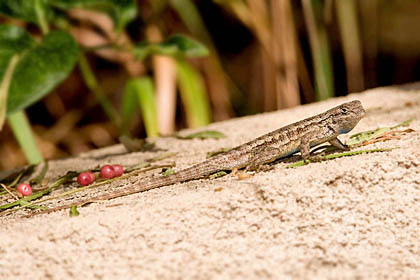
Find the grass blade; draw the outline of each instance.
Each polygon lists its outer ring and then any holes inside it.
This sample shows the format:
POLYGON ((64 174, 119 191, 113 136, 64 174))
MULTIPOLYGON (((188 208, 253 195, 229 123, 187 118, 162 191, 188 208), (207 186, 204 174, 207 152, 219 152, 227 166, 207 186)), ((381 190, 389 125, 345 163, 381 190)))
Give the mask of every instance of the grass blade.
MULTIPOLYGON (((321 156, 321 159, 324 160, 333 159, 337 158, 342 157, 357 155, 367 153, 379 152, 383 152, 390 151, 397 148, 383 148, 385 149, 380 149, 362 150, 345 152, 341 153, 337 153, 324 156, 321 156)), ((286 168, 290 168, 299 167, 307 164, 314 161, 308 160, 303 160, 296 162, 287 166, 286 167, 286 168)))
POLYGON ((207 78, 210 97, 213 105, 213 112, 214 118, 220 120, 229 118, 232 112, 232 106, 229 99, 230 95, 229 88, 235 89, 233 93, 238 94, 239 92, 235 85, 223 68, 217 49, 214 44, 197 7, 196 6, 197 1, 187 0, 170 0, 169 3, 176 12, 185 25, 191 32, 193 36, 205 44, 209 49, 210 53, 209 57, 203 60, 203 71, 207 78))
POLYGON ((334 96, 333 73, 333 69, 330 49, 329 46, 327 31, 324 25, 320 23, 316 20, 321 16, 315 16, 322 13, 320 12, 322 3, 318 0, 304 0, 302 1, 305 20, 309 35, 310 43, 313 59, 315 79, 316 89, 316 100, 324 100, 330 97, 334 96))
POLYGON ((130 95, 130 90, 132 95, 136 95, 138 99, 138 103, 140 107, 146 131, 148 137, 155 137, 159 135, 159 132, 157 116, 155 99, 153 81, 148 77, 143 78, 133 79, 126 84, 125 94, 130 95))
POLYGON ((198 72, 187 63, 184 61, 179 60, 177 63, 177 68, 178 80, 181 96, 182 101, 185 105, 188 125, 191 127, 203 126, 210 123, 211 117, 211 112, 209 103, 205 88, 203 79, 199 72, 198 72))
POLYGON ((11 80, 12 80, 14 70, 17 63, 19 59, 19 57, 16 53, 10 60, 0 85, 0 131, 1 131, 5 121, 7 108, 6 109, 7 103, 7 99, 11 80))
POLYGON ((8 120, 9 124, 12 129, 15 136, 27 159, 30 164, 37 164, 43 161, 43 158, 36 144, 29 122, 24 111, 17 111, 19 112, 12 113, 8 115, 8 120))
POLYGON ((19 205, 25 207, 32 205, 32 204, 28 202, 39 198, 49 193, 56 188, 65 183, 70 181, 79 174, 76 172, 68 172, 67 174, 61 177, 56 181, 53 183, 46 189, 25 197, 10 203, 0 205, 0 210, 4 210, 7 209, 12 208, 19 205))
POLYGON ((119 128, 120 122, 119 116, 116 110, 110 101, 106 96, 98 83, 94 73, 89 64, 85 54, 80 53, 79 60, 79 67, 83 78, 86 84, 89 89, 95 96, 95 97, 103 109, 108 118, 119 128))
POLYGON ((335 2, 340 32, 346 67, 347 81, 348 92, 357 92, 363 90, 364 86, 364 78, 362 60, 360 33, 358 23, 357 12, 355 0, 343 0, 335 2))

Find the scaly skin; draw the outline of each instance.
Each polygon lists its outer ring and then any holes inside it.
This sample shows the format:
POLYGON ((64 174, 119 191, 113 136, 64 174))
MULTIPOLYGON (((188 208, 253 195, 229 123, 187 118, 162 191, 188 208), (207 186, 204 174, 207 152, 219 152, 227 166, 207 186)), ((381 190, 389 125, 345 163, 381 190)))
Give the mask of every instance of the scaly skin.
POLYGON ((231 170, 245 168, 248 170, 256 170, 262 165, 269 163, 280 158, 286 157, 300 151, 303 159, 310 159, 310 148, 325 142, 329 142, 336 147, 343 150, 348 148, 336 137, 339 135, 348 132, 354 128, 363 117, 365 113, 360 101, 355 101, 345 103, 320 114, 286 126, 271 132, 239 146, 225 153, 216 156, 173 174, 167 176, 155 177, 149 177, 141 180, 136 184, 125 189, 112 192, 97 196, 92 198, 46 210, 37 213, 47 213, 63 209, 69 208, 73 205, 78 206, 85 204, 89 202, 112 199, 156 188, 201 178, 222 170, 231 170))

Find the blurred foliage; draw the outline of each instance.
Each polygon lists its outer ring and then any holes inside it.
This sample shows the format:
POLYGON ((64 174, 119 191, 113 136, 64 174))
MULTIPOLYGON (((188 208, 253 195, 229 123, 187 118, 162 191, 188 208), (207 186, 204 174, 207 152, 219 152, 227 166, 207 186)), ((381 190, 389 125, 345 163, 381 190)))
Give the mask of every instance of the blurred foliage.
POLYGON ((108 14, 114 21, 116 30, 120 31, 131 21, 137 16, 137 10, 135 1, 129 0, 45 0, 53 7, 60 8, 66 10, 77 8, 84 9, 89 9, 98 11, 102 11, 108 14))
POLYGON ((419 79, 420 36, 416 29, 420 16, 420 3, 416 1, 392 0, 195 0, 0 0, 0 89, 0 121, 13 112, 21 114, 6 123, 0 133, 0 170, 22 165, 27 161, 15 139, 17 130, 28 131, 28 123, 24 129, 19 123, 27 117, 18 111, 25 108, 34 134, 34 139, 44 158, 62 157, 117 143, 121 134, 139 137, 173 133, 175 128, 200 126, 227 118, 288 107, 384 85, 414 81, 419 79))
MULTIPOLYGON (((156 111, 156 107, 154 95, 154 90, 153 81, 148 77, 142 77, 144 78, 131 79, 127 84, 125 89, 124 98, 126 100, 125 104, 131 103, 138 104, 141 109, 142 115, 143 120, 146 132, 149 137, 155 137, 159 136, 158 125, 156 111)), ((129 120, 133 111, 133 107, 129 107, 127 106, 122 108, 127 121, 129 120)))
MULTIPOLYGON (((7 102, 7 112, 12 113, 22 109, 33 103, 41 98, 62 81, 66 78, 75 65, 78 55, 78 49, 74 40, 68 33, 60 31, 55 31, 51 32, 45 36, 40 44, 36 44, 29 34, 17 26, 11 25, 0 25, 0 34, 19 34, 19 36, 11 39, 9 43, 5 41, 11 37, 5 36, 2 37, 4 43, 8 45, 5 49, 1 44, 0 49, 8 51, 10 56, 1 56, 3 60, 9 61, 14 54, 21 54, 11 81, 7 102), (17 52, 9 52, 10 48, 17 52), (18 49, 13 45, 19 45, 18 49), (9 29, 4 33, 4 29, 9 29)), ((1 60, 0 64, 6 64, 1 60)))
POLYGON ((176 58, 183 56, 194 57, 198 57, 207 56, 209 53, 208 49, 202 44, 185 36, 179 35, 173 35, 164 41, 159 43, 141 42, 134 48, 133 52, 136 58, 140 60, 146 59, 145 58, 150 55, 163 55, 172 56, 176 58))

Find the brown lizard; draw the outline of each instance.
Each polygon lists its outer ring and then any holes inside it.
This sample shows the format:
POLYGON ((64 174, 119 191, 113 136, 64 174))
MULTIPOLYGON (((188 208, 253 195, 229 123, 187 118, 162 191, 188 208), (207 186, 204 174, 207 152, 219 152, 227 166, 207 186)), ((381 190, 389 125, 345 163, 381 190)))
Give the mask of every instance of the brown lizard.
POLYGON ((201 178, 223 170, 235 170, 243 168, 247 170, 256 170, 261 166, 281 158, 289 156, 300 151, 302 158, 305 160, 310 158, 310 148, 318 145, 327 142, 342 150, 346 150, 347 146, 340 141, 336 136, 351 131, 365 115, 365 111, 360 101, 355 101, 344 103, 325 112, 286 126, 259 137, 235 148, 227 152, 208 159, 202 162, 168 176, 150 177, 141 180, 134 185, 124 189, 115 191, 77 202, 72 203, 39 212, 37 213, 47 213, 63 209, 69 208, 74 205, 79 206, 91 202, 116 198, 165 186, 201 178))

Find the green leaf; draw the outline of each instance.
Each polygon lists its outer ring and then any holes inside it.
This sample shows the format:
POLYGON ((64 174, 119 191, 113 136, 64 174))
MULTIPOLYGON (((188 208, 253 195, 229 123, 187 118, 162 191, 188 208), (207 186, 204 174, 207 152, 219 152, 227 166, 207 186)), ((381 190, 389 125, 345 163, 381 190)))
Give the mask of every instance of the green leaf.
POLYGON ((3 76, 5 72, 8 67, 10 60, 15 54, 20 54, 25 51, 32 47, 36 44, 35 40, 31 37, 29 33, 24 30, 24 29, 14 25, 2 24, 4 25, 0 25, 0 77, 4 77, 3 76))
POLYGON ((192 57, 196 57, 205 56, 209 54, 209 50, 201 43, 195 40, 184 35, 178 35, 180 34, 171 36, 166 40, 162 43, 161 42, 162 47, 171 47, 173 46, 177 48, 178 52, 184 55, 185 56, 192 57))
MULTIPOLYGON (((153 137, 158 136, 159 133, 157 117, 156 106, 154 94, 154 88, 152 80, 148 76, 143 78, 133 79, 128 82, 126 86, 125 91, 132 91, 131 95, 132 94, 137 96, 137 101, 140 106, 143 119, 146 131, 148 137, 153 137)), ((130 93, 125 93, 125 95, 130 95, 130 93)))
POLYGON ((192 127, 204 126, 210 123, 211 115, 210 106, 203 79, 200 72, 196 71, 194 68, 184 61, 178 60, 177 63, 177 75, 181 98, 186 110, 187 120, 189 126, 192 127))
MULTIPOLYGON (((45 36, 39 45, 24 29, 11 25, 0 25, 0 79, 4 81, 10 80, 10 86, 2 92, 7 94, 7 102, 2 102, 2 107, 7 104, 6 114, 8 115, 9 124, 13 131, 29 162, 36 163, 43 161, 42 156, 37 147, 28 121, 23 111, 20 111, 35 102, 48 93, 70 73, 78 57, 78 50, 77 45, 72 36, 63 31, 52 32, 45 36), (16 66, 11 79, 7 77, 4 66, 17 54, 20 58, 16 66)), ((37 13, 42 14, 39 8, 37 6, 37 13)), ((45 29, 49 29, 45 25, 45 29)))
POLYGON ((171 56, 178 57, 200 57, 205 56, 209 54, 209 50, 201 43, 195 40, 184 35, 172 35, 166 40, 160 43, 141 42, 133 49, 133 53, 134 53, 137 59, 142 60, 148 56, 154 54, 171 56))
POLYGON ((371 130, 358 133, 350 136, 350 138, 346 143, 346 145, 351 146, 375 139, 381 136, 387 132, 403 126, 408 126, 410 122, 414 120, 413 118, 408 120, 407 120, 396 125, 391 127, 381 127, 374 130, 371 130))
POLYGON ((131 87, 126 86, 123 95, 120 109, 121 121, 121 129, 123 134, 129 135, 129 131, 131 122, 135 115, 137 114, 139 107, 137 99, 138 98, 135 90, 134 89, 133 91, 131 87))
POLYGON ((18 18, 27 21, 34 23, 38 23, 38 13, 45 15, 47 19, 51 19, 53 15, 52 11, 49 5, 50 0, 0 0, 0 13, 10 17, 18 18))
POLYGON ((74 205, 72 205, 69 212, 70 217, 80 216, 78 215, 80 215, 79 211, 78 211, 76 206, 74 205))
POLYGON ((226 135, 221 132, 213 130, 205 130, 199 132, 190 134, 186 136, 183 136, 177 135, 177 138, 182 139, 196 139, 194 138, 201 139, 217 139, 226 137, 226 135))
POLYGON ((3 24, 5 25, 0 25, 0 82, 1 80, 0 89, 0 130, 1 130, 7 110, 6 107, 10 86, 13 75, 18 59, 19 55, 36 44, 35 40, 23 29, 17 26, 3 24))
MULTIPOLYGON (((23 40, 27 46, 33 47, 23 52, 23 47, 19 48, 23 53, 15 69, 10 86, 7 107, 7 114, 15 112, 25 108, 40 99, 67 77, 73 68, 78 58, 78 48, 76 43, 71 35, 63 31, 53 31, 46 35, 41 43, 34 46, 28 41, 23 40)), ((4 60, 8 59, 6 55, 1 55, 4 51, 11 55, 10 48, 11 43, 6 40, 7 44, 0 44, 0 65, 4 65, 4 60)))
POLYGON ((133 53, 138 60, 142 60, 149 56, 149 55, 156 54, 161 55, 174 56, 177 54, 177 50, 176 46, 169 46, 163 47, 159 44, 157 43, 141 42, 132 50, 133 53))
POLYGON ((415 118, 410 118, 412 119, 409 119, 398 124, 392 127, 391 128, 391 129, 395 129, 401 127, 408 126, 414 119, 415 118))
POLYGON ((372 130, 359 133, 351 136, 350 138, 346 143, 346 145, 351 146, 359 144, 370 140, 375 139, 387 132, 391 130, 391 128, 387 127, 383 127, 375 130, 372 130))
POLYGON ((89 9, 107 13, 113 20, 117 30, 120 31, 131 21, 136 17, 137 13, 136 1, 132 0, 51 0, 51 5, 63 9, 70 9, 74 8, 89 9))
POLYGON ((14 25, 4 24, 0 26, 0 56, 7 54, 11 56, 16 53, 20 54, 21 53, 36 45, 36 41, 31 37, 31 35, 22 28, 14 25))
POLYGON ((164 168, 162 174, 162 176, 166 176, 176 173, 174 169, 170 168, 164 168))
POLYGON ((226 171, 219 171, 215 173, 214 173, 209 176, 209 179, 213 180, 214 179, 222 177, 228 174, 227 173, 226 171))

